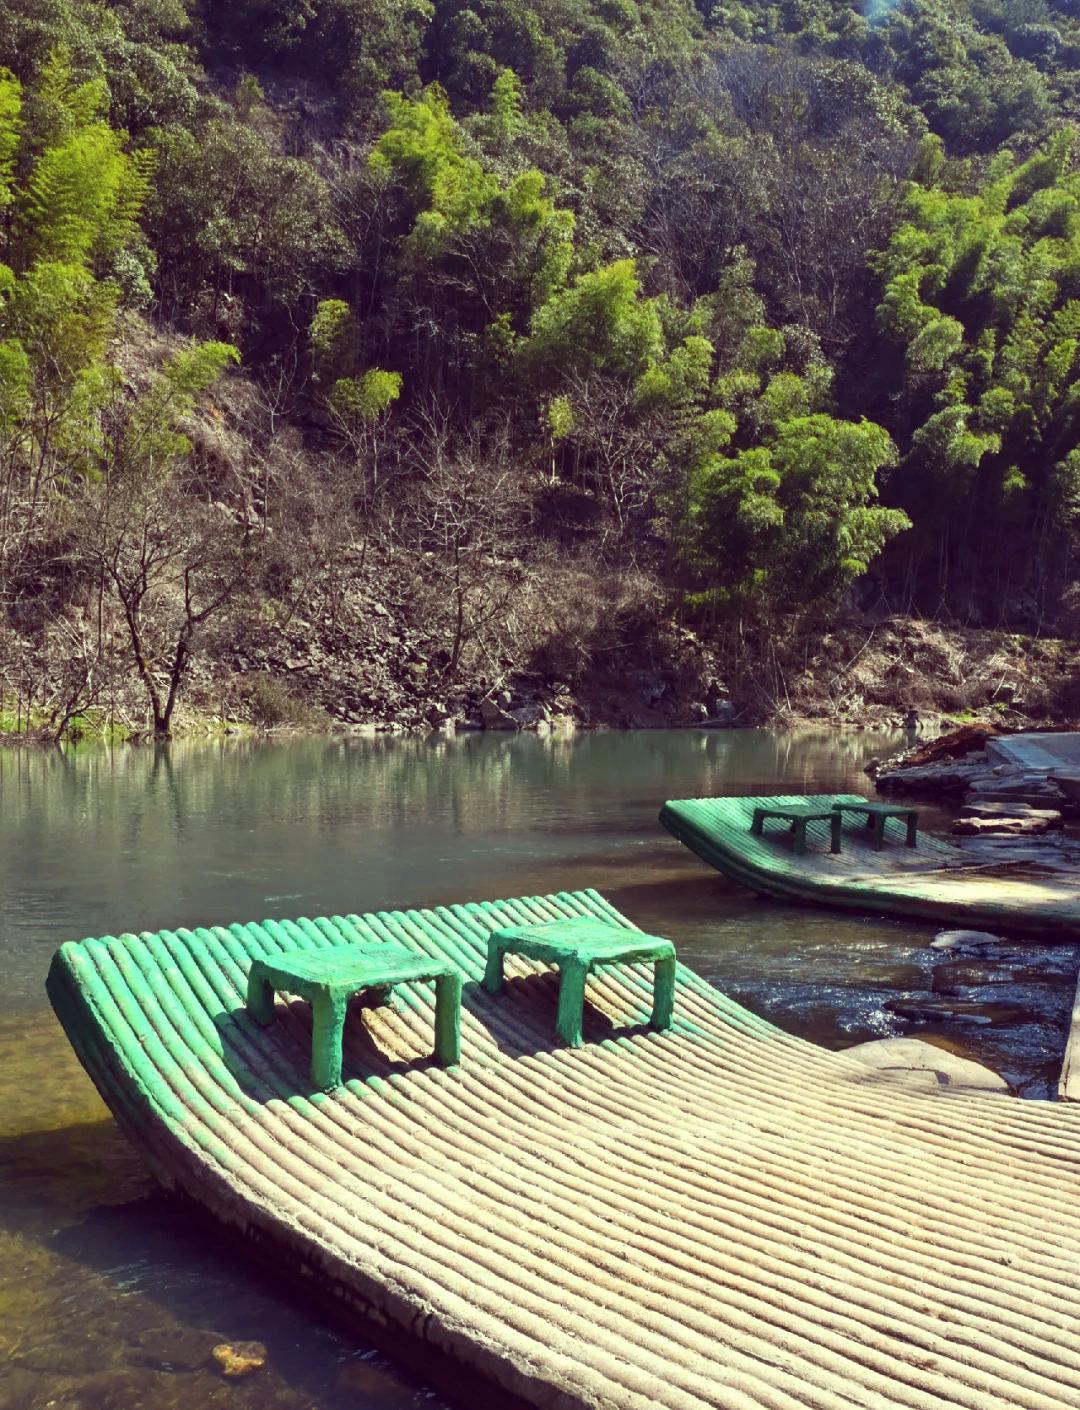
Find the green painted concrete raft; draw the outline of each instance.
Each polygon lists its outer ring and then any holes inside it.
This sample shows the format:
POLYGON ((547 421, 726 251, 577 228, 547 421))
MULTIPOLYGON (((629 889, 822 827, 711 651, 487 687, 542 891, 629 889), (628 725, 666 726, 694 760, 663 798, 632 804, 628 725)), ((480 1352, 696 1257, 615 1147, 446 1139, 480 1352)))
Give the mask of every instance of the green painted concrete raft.
POLYGON ((1080 939, 1080 878, 1073 871, 1030 861, 976 861, 958 848, 918 830, 914 846, 908 846, 908 830, 900 817, 887 820, 883 846, 879 851, 860 814, 844 812, 839 852, 834 852, 830 822, 821 819, 806 824, 806 851, 798 856, 785 825, 775 821, 759 836, 751 831, 755 809, 773 809, 811 804, 824 813, 838 803, 853 808, 867 802, 856 795, 815 795, 795 797, 720 797, 666 802, 659 819, 672 835, 726 876, 758 893, 780 899, 992 929, 1057 939, 1080 939))
POLYGON ((805 1410, 1080 1407, 1080 1109, 942 1087, 932 1072, 890 1075, 781 1033, 677 966, 673 1012, 654 995, 654 970, 668 989, 667 958, 650 943, 640 964, 590 959, 579 1048, 557 1039, 558 974, 508 947, 498 994, 483 987, 489 935, 578 918, 623 928, 632 955, 646 939, 594 891, 476 905, 100 939, 62 947, 47 985, 59 1018, 107 1103, 165 1186, 286 1276, 299 1295, 324 1300, 469 1406, 607 1410, 805 1410), (347 1007, 341 1032, 342 1085, 321 1092, 311 1081, 312 1004, 287 992, 263 1007, 291 966, 304 982, 338 991, 376 977, 347 1007), (462 977, 459 1054, 437 1033, 435 986, 445 961, 462 977), (396 955, 298 965, 295 951, 317 955, 378 946, 412 952, 437 980, 414 978, 396 955))

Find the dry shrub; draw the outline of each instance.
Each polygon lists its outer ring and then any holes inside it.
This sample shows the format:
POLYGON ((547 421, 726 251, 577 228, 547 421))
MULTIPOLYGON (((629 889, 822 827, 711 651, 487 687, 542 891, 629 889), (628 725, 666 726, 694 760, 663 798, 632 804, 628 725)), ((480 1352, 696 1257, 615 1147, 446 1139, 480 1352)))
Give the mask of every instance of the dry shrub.
POLYGON ((549 680, 577 681, 613 653, 627 647, 632 641, 656 629, 661 603, 661 592, 653 579, 638 570, 620 571, 577 566, 569 568, 550 568, 533 587, 534 610, 532 617, 536 640, 529 664, 532 671, 549 680))
POLYGON ((249 706, 254 723, 267 728, 288 727, 300 729, 325 727, 326 719, 324 713, 295 695, 284 682, 268 674, 263 673, 254 677, 250 685, 249 706))

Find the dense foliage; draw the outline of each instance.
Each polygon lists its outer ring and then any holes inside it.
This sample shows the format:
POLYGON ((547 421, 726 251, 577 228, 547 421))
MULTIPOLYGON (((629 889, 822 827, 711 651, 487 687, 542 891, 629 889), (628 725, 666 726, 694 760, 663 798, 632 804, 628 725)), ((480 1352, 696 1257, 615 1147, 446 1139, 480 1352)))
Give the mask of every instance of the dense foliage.
POLYGON ((488 624, 546 563, 648 583, 653 609, 702 628, 831 608, 851 591, 901 607, 1029 628, 1054 623, 1072 579, 1080 486, 1080 177, 1072 119, 1080 120, 1080 17, 1042 0, 536 0, 8 0, 0 15, 0 563, 9 627, 64 637, 73 712, 122 640, 164 733, 193 651, 238 593, 288 603, 317 594, 337 628, 338 567, 375 543, 412 555, 430 611, 429 657, 450 680, 488 624), (212 446, 223 403, 243 453, 212 446))

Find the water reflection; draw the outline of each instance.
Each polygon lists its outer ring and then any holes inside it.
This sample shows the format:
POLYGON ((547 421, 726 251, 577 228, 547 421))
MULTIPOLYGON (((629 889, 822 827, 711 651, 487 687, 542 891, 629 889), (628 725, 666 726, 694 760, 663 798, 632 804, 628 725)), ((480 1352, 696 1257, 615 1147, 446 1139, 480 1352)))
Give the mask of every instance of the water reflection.
POLYGON ((0 1405, 17 1410, 48 1406, 196 1410, 221 1402, 264 1410, 363 1410, 444 1403, 364 1345, 291 1299, 290 1289, 262 1278, 159 1193, 120 1137, 45 1007, 42 984, 50 955, 60 942, 90 934, 494 898, 595 885, 642 927, 675 939, 682 958, 756 1011, 831 1047, 889 1033, 927 1031, 1000 1069, 1037 1096, 1056 1072, 1074 961, 1071 952, 1017 950, 991 979, 1000 1010, 1022 1018, 983 1026, 949 1022, 913 1027, 886 1006, 893 1000, 963 988, 977 977, 926 948, 931 928, 765 904, 716 875, 659 829, 655 816, 664 799, 710 793, 871 791, 861 768, 870 754, 891 752, 896 736, 685 731, 548 737, 472 735, 428 739, 314 739, 290 743, 242 742, 70 751, 0 751, 0 949, 5 983, 0 991, 0 1405), (269 1347, 269 1364, 244 1381, 225 1382, 209 1360, 213 1344, 258 1339, 269 1347))
POLYGON ((569 885, 565 877, 617 872, 642 846, 674 860, 685 873, 697 870, 654 824, 664 798, 710 792, 867 786, 860 764, 883 743, 868 734, 775 734, 760 730, 533 736, 469 735, 426 739, 312 739, 286 744, 261 741, 84 751, 0 751, 0 821, 5 879, 0 898, 0 935, 7 983, 0 1004, 40 1004, 40 980, 53 949, 65 939, 146 928, 471 899, 569 885))

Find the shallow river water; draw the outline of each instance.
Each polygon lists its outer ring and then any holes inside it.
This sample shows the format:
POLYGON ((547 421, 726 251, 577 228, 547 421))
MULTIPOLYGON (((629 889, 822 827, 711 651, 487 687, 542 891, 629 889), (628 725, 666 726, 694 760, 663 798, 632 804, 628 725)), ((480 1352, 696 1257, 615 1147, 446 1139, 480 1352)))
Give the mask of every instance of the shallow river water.
MULTIPOLYGON (((655 821, 663 800, 712 793, 872 792, 862 765, 902 745, 902 735, 747 731, 401 738, 347 738, 62 751, 0 750, 0 1405, 5 1410, 190 1410, 383 1410, 444 1404, 440 1397, 344 1330, 308 1310, 287 1285, 264 1278, 209 1234, 185 1225, 133 1156, 71 1054, 41 988, 52 952, 63 940, 128 931, 486 899, 595 886, 642 928, 674 939, 682 959, 750 1008, 792 1031, 835 1049, 891 1033, 923 1035, 1001 1070, 1023 1097, 1050 1097, 1060 1064, 1077 958, 1070 947, 1011 946, 993 961, 957 962, 927 948, 935 927, 773 905, 725 881, 670 838, 655 821), (223 1380, 209 1355, 216 1343, 258 1339, 268 1347, 267 1366, 242 1380, 223 1380), (960 996, 964 1013, 921 1027, 895 1017, 887 1003, 930 994, 960 996)), ((945 820, 929 808, 923 818, 932 828, 945 820)))

